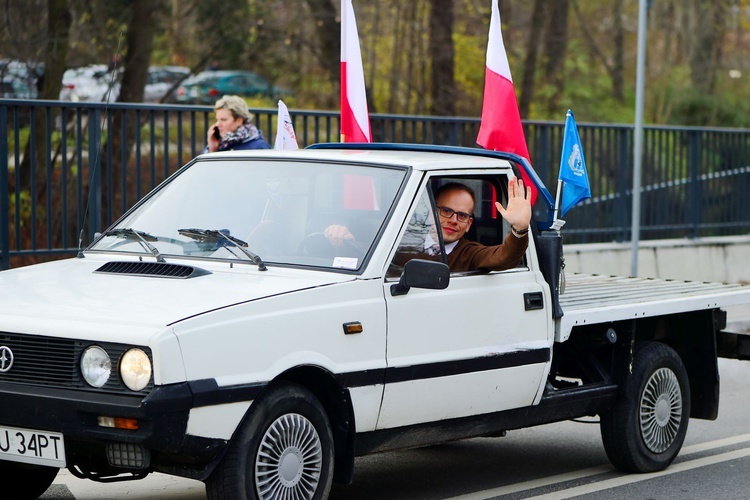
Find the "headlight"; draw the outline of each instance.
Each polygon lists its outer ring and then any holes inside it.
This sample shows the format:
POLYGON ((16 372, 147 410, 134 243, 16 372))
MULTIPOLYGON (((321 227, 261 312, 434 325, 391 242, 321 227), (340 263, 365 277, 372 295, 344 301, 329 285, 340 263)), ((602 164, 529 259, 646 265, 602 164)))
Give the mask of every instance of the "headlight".
POLYGON ((97 346, 91 346, 85 350, 81 358, 80 366, 82 374, 87 383, 94 387, 99 388, 106 384, 109 378, 111 371, 111 361, 109 356, 105 350, 97 346))
POLYGON ((134 348, 127 351, 122 357, 120 363, 120 375, 125 385, 130 389, 134 391, 139 391, 146 387, 149 383, 152 371, 151 363, 145 352, 139 349, 134 348))

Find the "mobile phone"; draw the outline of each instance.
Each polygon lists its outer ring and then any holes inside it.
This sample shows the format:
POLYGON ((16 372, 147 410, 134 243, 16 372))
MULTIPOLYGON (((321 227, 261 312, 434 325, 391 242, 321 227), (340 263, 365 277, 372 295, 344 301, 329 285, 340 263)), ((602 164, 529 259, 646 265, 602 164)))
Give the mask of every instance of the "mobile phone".
POLYGON ((214 126, 213 129, 213 137, 219 140, 221 139, 221 135, 219 130, 217 126, 214 126))

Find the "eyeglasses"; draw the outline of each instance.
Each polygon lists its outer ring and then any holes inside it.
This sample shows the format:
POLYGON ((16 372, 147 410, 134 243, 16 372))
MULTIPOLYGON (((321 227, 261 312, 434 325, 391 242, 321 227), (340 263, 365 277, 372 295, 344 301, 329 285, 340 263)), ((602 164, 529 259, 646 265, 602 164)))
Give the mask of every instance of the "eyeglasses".
POLYGON ((458 222, 465 223, 469 221, 475 217, 471 214, 463 212, 458 212, 448 207, 442 206, 438 206, 438 211, 440 216, 444 218, 449 219, 455 214, 458 222))

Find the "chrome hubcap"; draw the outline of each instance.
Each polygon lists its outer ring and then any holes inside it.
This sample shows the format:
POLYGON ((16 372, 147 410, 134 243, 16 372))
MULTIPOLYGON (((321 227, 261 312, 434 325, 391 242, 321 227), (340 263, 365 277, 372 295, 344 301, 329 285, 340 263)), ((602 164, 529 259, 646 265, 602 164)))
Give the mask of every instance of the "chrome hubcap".
POLYGON ((679 382, 674 372, 666 368, 661 368, 652 374, 645 386, 640 405, 640 419, 641 433, 645 444, 650 451, 656 453, 664 452, 674 441, 679 429, 682 418, 682 397, 679 382))
POLYGON ((322 460, 322 450, 320 438, 312 423, 300 414, 288 414, 280 417, 273 422, 261 440, 259 451, 255 463, 255 475, 258 497, 262 499, 283 499, 296 500, 311 499, 315 493, 320 479, 322 460))

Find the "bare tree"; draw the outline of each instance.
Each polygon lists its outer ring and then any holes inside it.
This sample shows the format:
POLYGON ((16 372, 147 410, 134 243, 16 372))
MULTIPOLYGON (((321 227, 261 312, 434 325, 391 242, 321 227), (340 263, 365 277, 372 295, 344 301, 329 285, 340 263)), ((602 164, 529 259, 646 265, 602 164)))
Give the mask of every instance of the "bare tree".
POLYGON ((612 23, 610 31, 614 45, 611 57, 606 56, 600 47, 600 41, 596 40, 592 32, 587 18, 582 12, 579 5, 579 0, 571 0, 571 5, 583 39, 593 58, 599 62, 609 76, 612 86, 613 97, 620 103, 624 103, 625 38, 625 15, 623 11, 623 0, 614 0, 613 4, 612 23))
MULTIPOLYGON (((133 0, 130 20, 127 27, 123 75, 118 98, 118 102, 142 102, 153 48, 153 42, 159 21, 159 16, 164 6, 161 0, 133 0)), ((103 148, 111 147, 112 155, 102 154, 101 158, 105 161, 111 157, 112 164, 110 169, 102 168, 111 171, 111 176, 103 177, 104 191, 109 188, 114 194, 112 207, 103 207, 104 210, 113 209, 113 215, 126 208, 121 206, 124 187, 122 174, 127 171, 129 153, 138 133, 134 111, 115 113, 108 139, 108 144, 103 144, 103 148), (106 186, 111 178, 112 186, 106 186)))
POLYGON ((153 46, 154 38, 164 6, 162 0, 134 0, 131 19, 127 29, 126 40, 126 49, 124 59, 124 70, 118 100, 120 102, 141 102, 143 98, 144 88, 147 81, 153 46))
POLYGON ((47 4, 48 16, 47 22, 48 28, 48 36, 45 50, 43 83, 41 87, 41 99, 53 100, 58 99, 62 84, 62 77, 66 67, 66 63, 72 16, 67 0, 48 0, 47 4))
POLYGON ((308 5, 312 15, 312 18, 316 20, 315 26, 320 48, 320 62, 326 69, 333 84, 339 85, 340 61, 340 16, 334 0, 305 0, 308 5))
POLYGON ((619 103, 624 104, 625 99, 624 94, 624 83, 625 35, 623 5, 623 0, 614 0, 613 5, 613 30, 614 46, 613 61, 609 72, 611 76, 613 96, 619 103))
POLYGON ((535 0, 533 6, 533 13, 526 46, 526 55, 523 66, 523 70, 521 81, 519 111, 521 118, 528 118, 530 114, 530 108, 535 96, 534 94, 536 84, 535 79, 539 49, 539 43, 542 38, 546 16, 548 2, 544 0, 535 0))
POLYGON ((723 52, 723 40, 725 32, 725 20, 728 7, 727 0, 690 0, 687 28, 691 34, 690 60, 691 78, 693 86, 698 92, 710 95, 714 93, 717 73, 719 68, 723 52))
MULTIPOLYGON (((44 61, 44 70, 37 84, 40 93, 39 98, 43 99, 54 100, 58 99, 61 87, 62 75, 65 69, 65 62, 72 19, 66 0, 47 0, 46 12, 47 16, 47 34, 43 52, 45 56, 44 61)), ((46 133, 45 112, 44 108, 34 109, 33 134, 34 141, 28 140, 25 145, 23 158, 19 166, 20 176, 20 186, 15 187, 19 191, 29 185, 29 192, 32 203, 38 205, 42 211, 48 190, 46 170, 43 166, 50 162, 50 170, 55 157, 47 155, 53 145, 48 144, 48 137, 46 133), (35 192, 31 192, 31 185, 37 186, 35 192), (37 166, 32 169, 32 161, 37 166), (33 175, 35 183, 31 183, 33 175)), ((49 219, 53 218, 56 214, 46 214, 49 219)), ((50 240, 49 245, 55 244, 50 240)))
POLYGON ((429 26, 430 30, 429 47, 428 51, 431 64, 430 82, 431 86, 431 99, 430 113, 436 115, 451 116, 455 114, 455 103, 457 95, 454 72, 454 46, 452 37, 454 20, 454 5, 453 0, 431 0, 429 26))
POLYGON ((564 66, 568 42, 568 22, 569 0, 557 0, 549 4, 550 11, 548 16, 543 45, 544 57, 543 74, 553 87, 553 91, 548 98, 546 104, 548 115, 553 116, 559 112, 559 101, 563 91, 565 82, 564 66))

